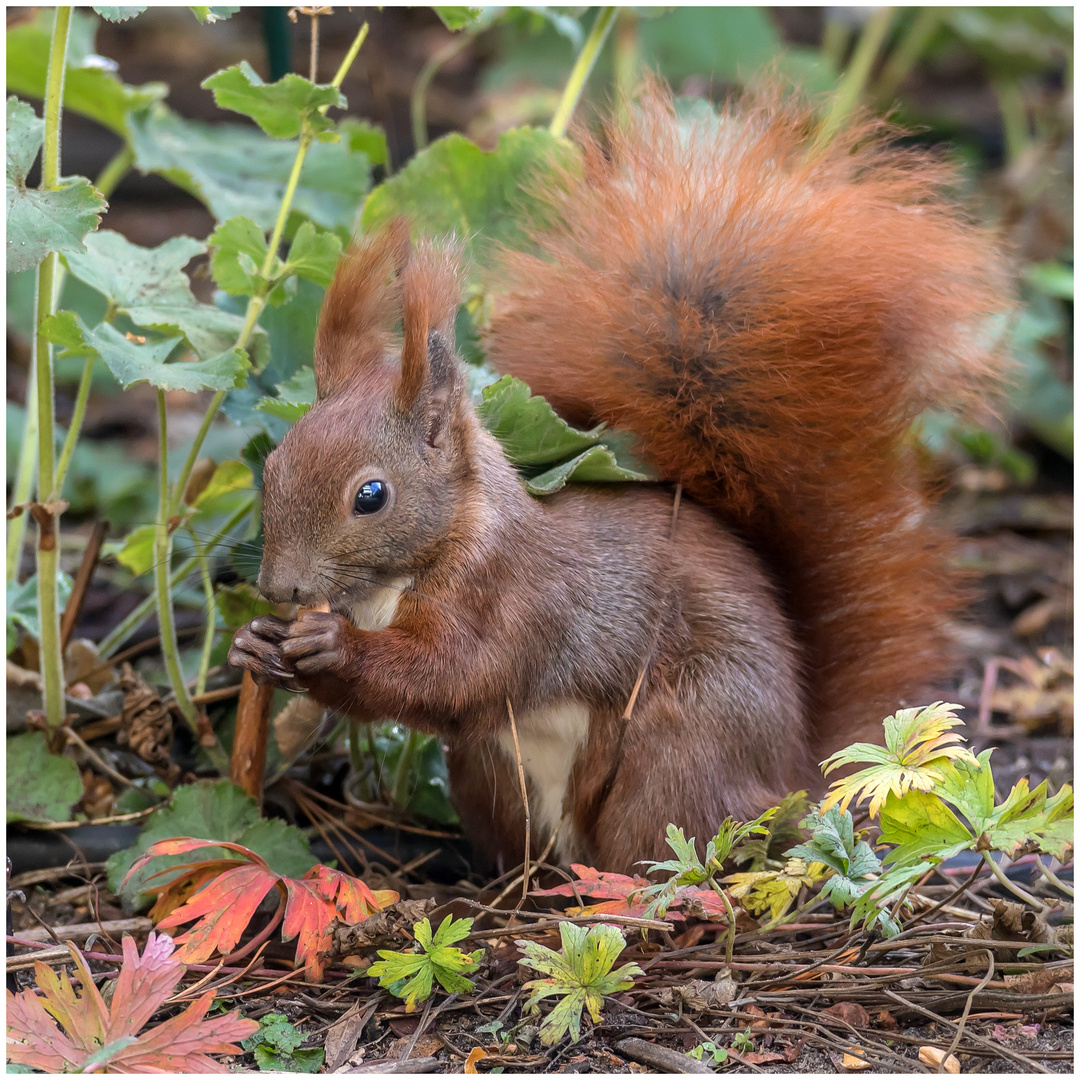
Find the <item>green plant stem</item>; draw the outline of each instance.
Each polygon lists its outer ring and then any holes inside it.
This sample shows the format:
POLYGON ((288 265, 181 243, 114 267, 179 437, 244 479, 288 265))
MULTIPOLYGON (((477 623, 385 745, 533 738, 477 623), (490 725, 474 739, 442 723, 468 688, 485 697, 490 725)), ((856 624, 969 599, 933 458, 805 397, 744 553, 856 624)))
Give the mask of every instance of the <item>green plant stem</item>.
POLYGON ((1057 877, 1041 860, 1037 858, 1036 864, 1040 872, 1054 887, 1058 889, 1071 900, 1074 898, 1074 889, 1066 884, 1057 877))
MULTIPOLYGON (((304 161, 314 138, 313 133, 305 127, 301 134, 297 152, 260 272, 260 277, 269 278, 298 185, 304 161)), ((180 474, 174 486, 170 509, 172 515, 178 513, 190 474, 197 460, 204 441, 225 397, 225 391, 218 391, 212 398, 180 474)), ((245 316, 245 322, 234 348, 246 349, 266 302, 264 294, 250 297, 245 316)), ((368 24, 364 23, 330 84, 339 87, 368 34, 368 24)))
POLYGON ((1040 912, 1048 911, 1050 906, 1046 904, 1009 879, 1001 868, 986 851, 981 853, 984 861, 1001 885, 1020 899, 1040 912))
POLYGON ((887 106, 891 105, 897 91, 917 63, 925 47, 941 22, 941 8, 928 6, 920 8, 882 68, 874 90, 875 97, 887 106))
POLYGON ((440 68, 452 59, 472 42, 483 27, 479 24, 473 24, 458 34, 432 56, 423 67, 414 85, 410 101, 410 115, 414 147, 418 151, 428 146, 428 132, 426 118, 426 98, 431 81, 440 68))
POLYGON ((840 73, 843 59, 851 37, 851 30, 846 21, 834 16, 826 15, 821 50, 831 72, 836 74, 840 73))
MULTIPOLYGON (((36 406, 36 363, 31 363, 28 376, 24 431, 12 493, 11 506, 25 505, 30 499, 33 489, 37 459, 37 434, 38 416, 36 406)), ((11 519, 8 524, 6 570, 6 579, 10 585, 17 581, 28 516, 24 513, 11 519)))
POLYGON ((891 27, 895 12, 893 7, 881 7, 875 11, 867 23, 856 45, 848 69, 838 90, 834 96, 831 108, 822 124, 814 144, 815 152, 824 149, 843 125, 856 107, 867 84, 870 72, 891 27))
POLYGON ((550 125, 549 131, 558 138, 564 136, 571 117, 580 99, 585 85, 613 23, 614 17, 617 11, 617 7, 605 7, 600 10, 589 34, 575 63, 559 104, 550 125))
POLYGON ((188 524, 187 530, 193 542, 207 605, 207 621, 205 637, 195 684, 195 694, 200 695, 204 692, 213 644, 216 624, 216 601, 204 546, 193 528, 188 524))
MULTIPOLYGON (((130 614, 122 620, 98 646, 100 656, 105 659, 112 654, 142 622, 150 613, 156 601, 156 592, 151 591, 130 614)), ((170 589, 176 588, 197 566, 200 557, 196 556, 186 559, 170 576, 170 589)), ((254 498, 245 502, 222 526, 219 535, 224 536, 241 522, 254 506, 254 498)))
POLYGON ((1015 78, 1002 78, 993 80, 993 86, 1001 113, 1007 161, 1012 164, 1018 160, 1031 143, 1028 117, 1020 87, 1015 78))
POLYGON ((413 764, 421 737, 419 732, 409 729, 403 745, 395 776, 393 799, 394 803, 399 809, 404 810, 411 794, 413 764))
MULTIPOLYGON (((62 726, 65 719, 62 654, 59 631, 59 613, 57 599, 57 573, 59 566, 59 508, 43 511, 38 523, 37 566, 37 594, 40 625, 40 668, 43 680, 46 723, 53 731, 62 726)), ((38 436, 37 503, 45 504, 54 502, 56 483, 54 464, 54 386, 52 346, 42 331, 43 322, 55 312, 58 257, 57 252, 49 252, 39 265, 35 309, 35 382, 38 436)), ((59 188, 61 132, 60 128, 65 63, 71 16, 71 7, 58 7, 56 11, 48 64, 44 110, 44 133, 41 190, 50 191, 59 188)))
POLYGON ((171 537, 167 467, 167 414, 164 390, 157 390, 159 440, 159 505, 155 529, 155 580, 162 652, 171 685, 179 708, 185 720, 198 737, 198 713, 188 694, 179 659, 169 580, 171 537))
MULTIPOLYGON (((38 420, 36 410, 28 409, 12 497, 12 505, 24 504, 30 497, 37 454, 38 420)), ((57 469, 55 484, 58 493, 62 493, 67 469, 81 427, 94 361, 87 359, 80 383, 76 405, 57 469)), ((104 168, 93 186, 107 199, 133 163, 133 150, 126 144, 104 168)), ((13 518, 8 527, 7 580, 12 583, 16 578, 25 535, 26 514, 13 518)), ((58 298, 62 292, 65 275, 64 267, 60 265, 56 271, 55 292, 58 298)), ((35 372, 32 366, 27 391, 27 402, 35 400, 35 372)))
POLYGON ((724 906, 728 921, 728 927, 725 936, 725 962, 729 964, 732 962, 736 933, 736 918, 729 899, 725 892, 710 874, 707 882, 719 896, 724 906))

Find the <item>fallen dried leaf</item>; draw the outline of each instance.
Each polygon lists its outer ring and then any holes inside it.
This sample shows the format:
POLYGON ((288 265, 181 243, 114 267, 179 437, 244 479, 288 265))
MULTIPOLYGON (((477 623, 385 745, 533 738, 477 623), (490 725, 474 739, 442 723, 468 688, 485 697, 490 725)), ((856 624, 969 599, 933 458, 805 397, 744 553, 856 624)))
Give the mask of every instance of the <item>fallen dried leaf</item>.
POLYGON ((936 1068, 943 1068, 946 1073, 956 1074, 960 1073, 960 1062, 953 1054, 946 1055, 946 1051, 934 1046, 924 1046, 919 1049, 918 1058, 924 1064, 936 1068))
POLYGON ((856 1028, 861 1028, 869 1026, 870 1020, 869 1016, 865 1009, 856 1002, 841 1001, 821 1011, 823 1015, 834 1017, 856 1028))
POLYGON ((871 1063, 863 1058, 856 1056, 865 1052, 861 1046, 854 1045, 844 1052, 841 1063, 842 1067, 851 1071, 859 1071, 867 1069, 871 1067, 871 1063))
POLYGON ((464 1074, 477 1074, 476 1063, 487 1055, 481 1047, 474 1047, 470 1052, 464 1064, 464 1074))

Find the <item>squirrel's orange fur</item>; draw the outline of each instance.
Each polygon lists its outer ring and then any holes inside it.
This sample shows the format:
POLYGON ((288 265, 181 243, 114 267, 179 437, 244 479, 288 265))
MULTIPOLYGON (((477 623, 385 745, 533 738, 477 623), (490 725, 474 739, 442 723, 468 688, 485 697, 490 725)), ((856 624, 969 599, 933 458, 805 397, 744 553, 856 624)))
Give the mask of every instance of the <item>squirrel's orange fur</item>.
POLYGON ((937 157, 889 146, 877 121, 851 126, 821 150, 812 146, 817 125, 810 110, 772 94, 726 107, 718 120, 678 125, 669 96, 654 89, 626 124, 609 123, 601 140, 578 132, 585 160, 581 174, 565 170, 553 202, 563 225, 539 238, 539 254, 509 254, 501 269, 513 281, 486 342, 493 365, 522 379, 566 417, 586 425, 602 420, 635 433, 643 454, 666 476, 738 528, 776 576, 801 644, 817 753, 822 757, 857 738, 879 739, 881 718, 927 689, 952 663, 943 629, 959 605, 955 576, 947 570, 942 536, 931 523, 910 454, 910 425, 924 407, 960 408, 985 392, 999 362, 985 346, 986 316, 1004 311, 1002 264, 989 241, 944 194, 955 176, 937 157))
POLYGON ((237 632, 229 659, 263 681, 304 686, 321 702, 367 720, 389 715, 447 740, 453 797, 474 840, 510 863, 520 858, 524 827, 515 758, 520 743, 537 848, 558 828, 557 856, 616 871, 663 852, 668 821, 703 839, 729 814, 745 820, 816 778, 819 757, 857 737, 874 737, 885 714, 922 694, 949 664, 944 628, 959 603, 914 465, 909 427, 923 408, 959 406, 987 385, 995 362, 981 342, 986 316, 1006 308, 996 250, 943 196, 952 174, 926 154, 892 150, 870 123, 815 148, 812 114, 778 99, 739 102, 714 119, 680 123, 669 96, 656 88, 598 139, 579 133, 585 165, 562 171, 552 199, 555 225, 537 235, 534 254, 506 254, 487 346, 496 367, 521 377, 573 422, 605 421, 635 433, 640 453, 688 494, 673 514, 672 488, 655 485, 572 485, 548 499, 534 500, 474 413, 451 342, 461 277, 453 245, 423 241, 411 247, 400 223, 365 238, 343 259, 327 295, 314 352, 318 400, 265 463, 262 589, 274 601, 331 604, 289 622, 264 616, 237 632))

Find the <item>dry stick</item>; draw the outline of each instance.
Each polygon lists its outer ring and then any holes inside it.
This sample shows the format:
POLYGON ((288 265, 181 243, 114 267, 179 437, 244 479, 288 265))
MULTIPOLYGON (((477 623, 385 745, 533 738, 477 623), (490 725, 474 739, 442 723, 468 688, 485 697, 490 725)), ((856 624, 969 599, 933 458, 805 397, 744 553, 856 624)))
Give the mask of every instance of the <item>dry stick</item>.
POLYGON ((989 965, 988 970, 982 981, 971 992, 968 996, 958 1024, 956 1033, 946 1053, 942 1063, 938 1068, 938 1072, 944 1072, 944 1063, 955 1050, 959 1044, 963 1035, 965 1027, 975 996, 991 981, 995 971, 995 962, 992 950, 988 949, 986 953, 989 965))
POLYGON ((231 781, 239 786, 261 806, 262 799, 269 724, 269 709, 274 687, 256 685, 250 671, 244 670, 237 709, 234 740, 230 766, 231 781))
POLYGON ((72 636, 74 627, 85 601, 94 572, 96 568, 102 544, 108 529, 108 522, 98 521, 94 525, 73 584, 73 588, 63 612, 60 625, 60 646, 62 653, 66 648, 72 636))
MULTIPOLYGON (((1023 1055, 1008 1048, 1001 1043, 988 1039, 973 1032, 969 1032, 968 1037, 973 1041, 1023 1066, 1028 1066, 1037 1072, 1048 1073, 1052 1071, 1023 1055)), ((886 988, 882 988, 882 993, 906 1009, 915 1011, 944 1026, 956 1026, 946 1018, 886 988)))
POLYGON ((515 755, 525 815, 525 837, 523 871, 523 888, 522 897, 519 907, 524 904, 527 897, 530 873, 531 818, 525 776, 514 715, 509 696, 506 702, 515 749, 515 755))
MULTIPOLYGON (((498 905, 520 881, 525 881, 525 890, 528 886, 528 880, 523 871, 529 868, 524 866, 522 875, 516 875, 495 898, 491 903, 491 908, 498 908, 498 905)), ((559 822, 556 826, 544 849, 533 865, 533 870, 545 862, 558 837, 563 822, 559 822)))

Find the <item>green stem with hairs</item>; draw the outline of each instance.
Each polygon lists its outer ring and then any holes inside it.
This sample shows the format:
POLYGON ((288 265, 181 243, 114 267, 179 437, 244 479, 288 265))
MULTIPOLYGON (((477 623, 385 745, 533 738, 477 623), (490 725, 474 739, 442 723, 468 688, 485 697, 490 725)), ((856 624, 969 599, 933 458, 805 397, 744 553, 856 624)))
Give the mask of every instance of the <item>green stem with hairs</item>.
POLYGON ((199 571, 207 606, 206 632, 195 684, 195 694, 200 695, 204 693, 213 645, 216 625, 216 600, 204 545, 189 523, 186 527, 195 548, 199 571))
POLYGON ((413 779, 413 766, 420 741, 423 736, 412 728, 408 729, 396 770, 393 795, 394 804, 400 810, 404 811, 412 793, 413 779))
MULTIPOLYGON (((164 395, 159 390, 160 440, 160 484, 159 517, 155 534, 156 578, 156 596, 163 651, 170 680, 179 708, 190 725, 196 726, 197 714, 184 682, 177 655, 169 578, 173 541, 169 520, 179 517, 187 484, 206 437, 225 397, 225 391, 218 391, 211 400, 184 464, 170 492, 168 483, 167 442, 165 435, 164 395)), ((314 132, 306 122, 302 127, 296 155, 259 276, 266 280, 271 274, 298 185, 305 158, 314 140, 314 132)), ((265 284, 260 284, 259 290, 249 299, 244 325, 233 347, 246 350, 265 303, 265 284)), ((339 88, 367 36, 369 27, 364 23, 331 83, 339 88)), ((223 775, 228 772, 228 760, 218 743, 209 755, 223 775)))
POLYGON ((875 11, 867 23, 854 50, 848 69, 838 90, 834 96, 831 108, 823 122, 814 143, 814 151, 823 150, 842 127, 856 107, 867 84, 871 70, 892 25, 895 9, 891 7, 881 7, 875 11))
POLYGON ((576 61, 549 129, 552 134, 560 138, 564 136, 571 117, 580 99, 587 81, 613 23, 617 7, 605 7, 600 10, 581 52, 576 61))
POLYGON ((1037 898, 1009 879, 1002 869, 987 852, 982 851, 982 858, 995 877, 1002 886, 1025 903, 1033 907, 1040 912, 1048 911, 1050 906, 1037 898))
MULTIPOLYGON (((59 527, 60 511, 56 509, 39 511, 37 555, 37 595, 40 624, 40 668, 43 680, 45 717, 49 728, 55 730, 63 725, 65 718, 64 686, 57 589, 60 544, 59 527)), ((34 358, 38 437, 37 504, 53 503, 56 498, 56 479, 54 461, 54 379, 52 346, 42 331, 43 322, 55 313, 57 277, 59 262, 57 252, 49 252, 39 265, 35 306, 35 353, 34 358)), ((65 64, 72 8, 59 6, 56 11, 48 64, 44 110, 44 133, 41 190, 54 191, 59 187, 61 133, 60 128, 65 64)))
MULTIPOLYGON (((37 454, 38 420, 36 410, 28 409, 12 498, 13 506, 24 503, 30 498, 37 454)), ((93 367, 93 360, 88 358, 84 367, 78 391, 75 408, 57 469, 55 484, 58 493, 62 493, 64 478, 77 440, 85 410, 93 367)), ((103 197, 108 199, 133 162, 133 150, 126 144, 106 166, 93 185, 103 197)), ((26 515, 19 515, 8 524, 7 579, 11 583, 16 580, 26 527, 26 515)), ((66 270, 61 264, 56 271, 55 291, 58 299, 62 291, 66 270)), ((27 391, 27 402, 35 400, 36 377, 32 366, 27 391)))

